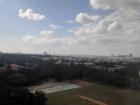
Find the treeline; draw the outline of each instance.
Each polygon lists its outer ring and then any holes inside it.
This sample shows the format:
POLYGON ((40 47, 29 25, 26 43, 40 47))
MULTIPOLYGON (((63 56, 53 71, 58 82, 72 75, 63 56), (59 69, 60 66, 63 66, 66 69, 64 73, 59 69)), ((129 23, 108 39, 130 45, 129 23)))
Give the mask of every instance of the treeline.
POLYGON ((46 93, 45 95, 44 93, 40 91, 32 92, 23 86, 27 86, 29 83, 27 78, 25 74, 20 73, 16 72, 7 71, 1 74, 0 75, 0 105, 46 105, 47 99, 46 93))
POLYGON ((126 66, 127 67, 117 70, 115 70, 111 72, 109 72, 109 68, 116 64, 111 63, 111 64, 106 63, 102 63, 99 65, 105 67, 103 68, 96 68, 95 65, 86 66, 85 64, 69 64, 71 65, 65 64, 55 64, 51 62, 45 62, 37 66, 33 69, 24 69, 17 71, 13 71, 9 70, 0 74, 0 86, 15 86, 20 87, 37 84, 50 79, 55 79, 53 80, 59 81, 72 80, 81 79, 98 82, 99 83, 103 83, 105 84, 118 86, 123 87, 130 86, 132 81, 132 80, 136 79, 138 80, 139 78, 138 71, 140 67, 139 64, 135 63, 130 63, 124 66, 126 66))
MULTIPOLYGON (((30 84, 34 84, 33 83, 32 81, 37 80, 33 78, 36 78, 35 71, 36 71, 35 69, 31 71, 31 69, 24 69, 16 71, 12 71, 7 65, 12 64, 25 65, 26 62, 30 62, 33 66, 35 64, 41 60, 39 59, 34 59, 30 56, 29 55, 11 54, 5 54, 0 57, 0 68, 2 68, 2 71, 0 71, 0 105, 47 105, 47 95, 40 91, 32 92, 27 88, 24 88, 30 84), (4 67, 4 71, 3 69, 4 67), (33 64, 32 63, 33 61, 33 64)), ((31 66, 30 64, 29 68, 31 66)))
POLYGON ((33 93, 28 90, 29 89, 17 88, 0 88, 0 105, 46 105, 46 101, 47 99, 45 94, 41 92, 37 92, 33 93))

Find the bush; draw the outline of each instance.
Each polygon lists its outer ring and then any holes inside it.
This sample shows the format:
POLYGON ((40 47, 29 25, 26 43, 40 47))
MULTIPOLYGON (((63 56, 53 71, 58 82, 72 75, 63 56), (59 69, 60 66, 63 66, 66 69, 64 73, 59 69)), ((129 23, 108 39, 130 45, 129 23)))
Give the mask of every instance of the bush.
POLYGON ((45 103, 47 99, 45 94, 41 92, 37 92, 33 93, 31 92, 27 89, 20 89, 14 88, 16 89, 0 89, 0 105, 45 105, 45 103))
POLYGON ((24 74, 16 73, 11 73, 13 74, 9 74, 6 78, 7 79, 5 79, 7 83, 13 86, 22 86, 26 84, 27 84, 27 78, 24 74))

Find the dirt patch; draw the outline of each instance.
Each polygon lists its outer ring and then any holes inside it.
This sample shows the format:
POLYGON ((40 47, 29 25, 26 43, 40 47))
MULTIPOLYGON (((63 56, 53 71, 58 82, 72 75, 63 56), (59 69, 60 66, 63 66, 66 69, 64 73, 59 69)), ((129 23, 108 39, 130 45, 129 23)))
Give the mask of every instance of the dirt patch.
POLYGON ((83 96, 79 96, 80 98, 84 100, 92 103, 98 105, 108 105, 108 104, 102 101, 100 101, 87 97, 83 96))
POLYGON ((73 80, 75 81, 70 81, 71 83, 79 85, 83 87, 88 86, 91 84, 89 81, 81 80, 73 80))

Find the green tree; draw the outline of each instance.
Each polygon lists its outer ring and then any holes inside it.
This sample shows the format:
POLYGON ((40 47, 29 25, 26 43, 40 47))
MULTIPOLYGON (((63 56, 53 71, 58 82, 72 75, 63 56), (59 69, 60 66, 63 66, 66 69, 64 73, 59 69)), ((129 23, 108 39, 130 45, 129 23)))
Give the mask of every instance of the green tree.
POLYGON ((27 84, 27 78, 24 74, 16 73, 11 73, 13 74, 9 74, 6 78, 7 79, 5 79, 7 83, 13 86, 22 86, 26 84, 27 84))

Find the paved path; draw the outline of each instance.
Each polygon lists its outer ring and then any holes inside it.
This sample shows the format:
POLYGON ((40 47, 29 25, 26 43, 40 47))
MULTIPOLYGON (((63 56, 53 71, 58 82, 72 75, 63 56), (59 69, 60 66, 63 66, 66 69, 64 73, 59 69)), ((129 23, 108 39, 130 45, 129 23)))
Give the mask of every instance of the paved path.
POLYGON ((90 98, 83 96, 78 96, 82 99, 85 100, 98 105, 109 105, 107 103, 100 101, 90 98))

